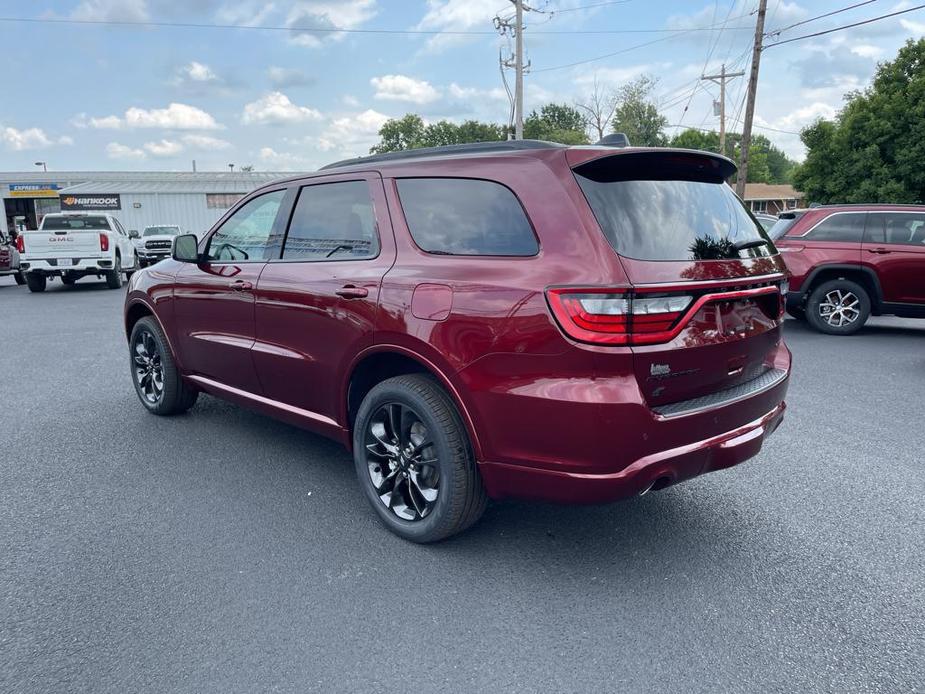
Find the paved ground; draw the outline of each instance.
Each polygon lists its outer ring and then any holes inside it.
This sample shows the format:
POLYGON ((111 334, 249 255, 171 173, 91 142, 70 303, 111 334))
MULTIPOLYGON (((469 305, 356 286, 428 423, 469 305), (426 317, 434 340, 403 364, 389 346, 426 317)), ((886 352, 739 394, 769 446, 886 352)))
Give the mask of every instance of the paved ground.
POLYGON ((786 327, 795 359, 789 418, 758 459, 644 498, 605 507, 577 508, 511 503, 493 505, 477 527, 455 540, 426 548, 404 543, 379 527, 355 483, 349 457, 338 445, 207 397, 188 416, 161 420, 145 413, 131 388, 120 324, 121 293, 87 281, 36 296, 0 278, 0 393, 4 427, 0 440, 0 692, 27 692, 490 691, 799 691, 910 692, 925 688, 925 477, 923 471, 925 388, 925 322, 879 319, 853 339, 822 337, 791 321, 786 327))

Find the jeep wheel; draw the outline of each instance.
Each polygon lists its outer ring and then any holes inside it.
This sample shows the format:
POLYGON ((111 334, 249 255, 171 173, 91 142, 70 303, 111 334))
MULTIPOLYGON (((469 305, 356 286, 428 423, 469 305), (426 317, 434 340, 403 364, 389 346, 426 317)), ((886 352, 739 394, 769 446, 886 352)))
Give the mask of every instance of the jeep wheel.
POLYGON ((45 291, 46 285, 46 277, 40 273, 30 272, 26 274, 26 283, 30 291, 36 293, 45 291))
POLYGON ((807 302, 806 311, 808 321, 817 331, 834 335, 849 335, 855 333, 864 325, 870 314, 870 299, 865 289, 860 285, 849 280, 838 279, 825 282, 814 288, 807 302))
POLYGON ((14 274, 14 277, 16 284, 21 286, 26 284, 26 279, 23 272, 19 271, 14 274))
POLYGON ((117 254, 114 261, 114 266, 112 270, 106 273, 106 281, 108 288, 113 289, 121 288, 123 284, 123 280, 120 256, 117 254))
POLYGON ((408 375, 391 378, 375 386, 363 400, 356 418, 353 436, 355 466, 361 487, 382 522, 393 532, 407 540, 422 543, 438 541, 465 530, 479 519, 487 504, 487 499, 463 423, 451 399, 433 379, 422 375, 408 375))
POLYGON ((175 415, 186 411, 194 405, 198 397, 198 391, 190 387, 183 381, 158 322, 152 317, 144 317, 137 322, 133 328, 129 342, 131 371, 136 392, 143 405, 152 413, 164 416, 175 415))

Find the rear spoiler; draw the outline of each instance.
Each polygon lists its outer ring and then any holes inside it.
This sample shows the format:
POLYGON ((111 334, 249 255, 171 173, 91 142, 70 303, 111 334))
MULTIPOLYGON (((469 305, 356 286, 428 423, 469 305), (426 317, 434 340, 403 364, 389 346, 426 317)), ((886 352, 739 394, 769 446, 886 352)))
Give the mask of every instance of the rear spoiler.
POLYGON ((667 180, 679 178, 709 182, 724 182, 736 174, 737 168, 734 162, 726 157, 712 152, 677 148, 631 148, 596 147, 571 148, 566 151, 567 163, 577 174, 601 181, 637 180, 667 180))

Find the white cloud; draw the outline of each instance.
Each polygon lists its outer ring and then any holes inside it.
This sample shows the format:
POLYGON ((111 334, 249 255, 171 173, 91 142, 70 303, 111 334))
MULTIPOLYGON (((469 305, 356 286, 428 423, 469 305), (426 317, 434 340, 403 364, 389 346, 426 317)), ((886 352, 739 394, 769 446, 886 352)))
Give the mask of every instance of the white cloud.
POLYGON ((359 100, 355 97, 349 94, 342 97, 342 102, 347 106, 352 108, 356 108, 360 106, 359 100))
POLYGON ((319 29, 330 30, 339 28, 348 29, 356 28, 376 15, 376 0, 302 0, 293 4, 286 17, 286 26, 294 29, 290 39, 294 44, 310 47, 318 47, 324 38, 339 39, 343 37, 342 33, 327 31, 321 32, 299 31, 299 29, 319 29))
POLYGON ((885 52, 879 47, 868 44, 858 44, 850 47, 851 52, 859 56, 867 58, 878 58, 885 52))
POLYGON ((155 109, 145 109, 134 107, 127 109, 123 117, 112 115, 99 118, 89 118, 89 126, 100 129, 137 128, 156 128, 182 130, 206 130, 219 129, 224 127, 217 123, 212 115, 196 107, 179 103, 170 103, 167 108, 155 109))
POLYGON ((776 128, 791 130, 798 130, 820 118, 827 119, 833 119, 838 111, 830 104, 822 102, 814 102, 814 103, 801 107, 786 115, 775 120, 773 124, 776 128))
POLYGON ((145 21, 150 18, 146 0, 83 0, 71 13, 71 18, 87 21, 145 21))
POLYGON ((142 160, 146 158, 146 153, 141 149, 137 149, 115 142, 110 142, 106 147, 107 156, 112 159, 125 159, 142 160))
POLYGON ((278 89, 282 88, 298 86, 303 86, 311 84, 313 80, 308 74, 301 70, 294 68, 288 68, 277 66, 270 66, 267 70, 267 76, 272 86, 278 89))
POLYGON ((291 171, 299 168, 306 169, 306 159, 298 155, 287 152, 279 152, 270 147, 262 147, 259 152, 259 157, 262 163, 269 169, 283 171, 291 171))
POLYGON ((403 75, 396 74, 379 77, 375 77, 370 80, 371 85, 376 89, 375 98, 386 100, 404 101, 419 104, 430 103, 440 98, 440 92, 426 81, 413 78, 403 75))
POLYGON ((188 134, 181 138, 183 143, 193 148, 207 150, 227 149, 231 147, 231 143, 221 139, 206 135, 188 134))
POLYGON ((42 129, 35 127, 24 129, 20 129, 10 126, 0 126, 0 141, 9 149, 15 151, 21 151, 45 148, 56 145, 73 145, 73 139, 67 136, 62 136, 57 138, 51 137, 42 129))
POLYGON ((321 135, 315 141, 316 146, 322 151, 337 151, 346 156, 354 156, 368 153, 370 147, 378 141, 378 131, 390 117, 371 108, 363 112, 344 116, 334 119, 321 135))
MULTIPOLYGON (((475 27, 491 27, 492 18, 498 13, 501 4, 494 0, 427 0, 427 12, 414 28, 424 30, 466 30, 475 27)), ((452 46, 471 41, 474 38, 456 35, 439 34, 428 39, 425 49, 430 52, 439 52, 452 46)))
POLYGON ((236 0, 222 5, 216 12, 216 19, 221 23, 227 24, 260 25, 271 15, 275 12, 277 8, 274 2, 266 2, 262 0, 236 0))
POLYGON ((488 100, 507 101, 508 97, 502 88, 498 87, 490 89, 482 89, 471 87, 464 87, 454 82, 449 85, 447 92, 452 99, 471 101, 476 100, 488 100))
POLYGON ((179 73, 190 80, 196 82, 212 82, 220 80, 218 76, 208 65, 196 61, 192 61, 179 69, 179 73))
POLYGON ((183 151, 184 147, 181 143, 165 139, 155 142, 148 142, 143 145, 144 150, 157 157, 168 157, 176 155, 183 151))
POLYGON ((246 104, 243 111, 242 120, 244 124, 291 124, 320 119, 322 117, 320 112, 312 108, 295 105, 283 92, 275 91, 267 94, 253 102, 246 104))

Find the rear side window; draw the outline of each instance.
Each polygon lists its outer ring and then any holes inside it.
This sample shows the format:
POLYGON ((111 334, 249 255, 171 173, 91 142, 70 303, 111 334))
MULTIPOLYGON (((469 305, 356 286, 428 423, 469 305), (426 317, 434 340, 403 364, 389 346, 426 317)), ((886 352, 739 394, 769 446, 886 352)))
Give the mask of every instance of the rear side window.
POLYGON ((415 243, 423 250, 430 253, 458 255, 520 256, 534 256, 538 251, 537 239, 521 205, 511 190, 501 184, 484 180, 449 178, 398 179, 397 184, 403 211, 415 243))
POLYGON ((925 212, 920 213, 870 213, 868 217, 867 229, 865 239, 869 243, 879 243, 903 245, 925 246, 925 212))
POLYGON ((607 240, 620 255, 640 260, 670 261, 730 259, 774 253, 774 249, 766 234, 724 180, 724 171, 713 171, 714 163, 707 158, 658 153, 637 157, 619 155, 576 168, 575 176, 607 240))
POLYGON ((101 216, 63 217, 46 216, 43 220, 42 230, 109 230, 109 225, 107 219, 101 216))
POLYGON ((303 187, 300 192, 290 225, 283 252, 283 259, 312 261, 330 259, 344 260, 370 258, 378 255, 379 248, 373 204, 367 182, 363 180, 322 184, 303 187))
POLYGON ((777 220, 767 233, 774 242, 784 237, 793 226, 803 215, 803 213, 784 213, 779 216, 777 220))
POLYGON ((845 242, 856 242, 860 243, 863 238, 866 213, 837 213, 828 217, 814 227, 809 233, 806 238, 813 241, 845 242))

